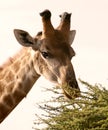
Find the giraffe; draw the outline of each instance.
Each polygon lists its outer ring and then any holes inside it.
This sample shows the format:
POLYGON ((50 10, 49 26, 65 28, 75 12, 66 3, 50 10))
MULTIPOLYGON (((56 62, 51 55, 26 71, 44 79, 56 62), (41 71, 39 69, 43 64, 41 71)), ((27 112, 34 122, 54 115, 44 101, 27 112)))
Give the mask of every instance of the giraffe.
POLYGON ((39 14, 42 17, 43 31, 38 33, 35 37, 33 37, 27 32, 23 30, 18 29, 14 29, 14 34, 18 42, 23 46, 21 51, 17 53, 14 57, 9 58, 7 62, 3 64, 4 65, 0 67, 0 122, 2 122, 9 114, 20 102, 28 93, 40 76, 42 75, 47 79, 52 82, 53 82, 58 85, 63 89, 63 91, 67 98, 71 99, 73 97, 72 96, 69 92, 62 88, 63 85, 65 85, 75 89, 78 90, 74 96, 78 97, 80 93, 80 91, 76 78, 73 66, 71 62, 72 57, 76 55, 71 45, 74 39, 76 32, 76 30, 70 30, 70 22, 71 14, 66 12, 64 12, 61 16, 60 14, 61 20, 59 26, 55 29, 52 24, 51 21, 51 13, 49 10, 45 10, 39 14))

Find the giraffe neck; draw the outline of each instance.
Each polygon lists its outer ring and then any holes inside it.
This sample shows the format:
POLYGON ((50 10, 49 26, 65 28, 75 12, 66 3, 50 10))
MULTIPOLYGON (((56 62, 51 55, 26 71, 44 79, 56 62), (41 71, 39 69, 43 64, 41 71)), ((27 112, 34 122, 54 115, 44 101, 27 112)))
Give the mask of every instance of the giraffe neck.
POLYGON ((0 76, 2 79, 0 78, 0 122, 2 122, 7 116, 18 104, 27 94, 29 92, 33 85, 39 77, 39 76, 36 72, 34 68, 33 62, 31 56, 29 49, 28 48, 26 52, 25 50, 23 55, 17 59, 15 59, 10 65, 9 63, 9 67, 7 67, 1 72, 0 76))

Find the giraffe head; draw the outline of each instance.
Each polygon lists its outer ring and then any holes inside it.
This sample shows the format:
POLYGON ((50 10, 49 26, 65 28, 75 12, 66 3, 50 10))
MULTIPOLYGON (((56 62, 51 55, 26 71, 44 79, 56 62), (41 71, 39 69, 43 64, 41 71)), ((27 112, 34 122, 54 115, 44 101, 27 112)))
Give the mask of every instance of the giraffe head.
POLYGON ((80 92, 80 90, 78 84, 76 80, 74 69, 72 64, 71 61, 75 53, 71 45, 74 39, 76 32, 75 30, 70 30, 70 22, 71 14, 70 14, 66 12, 61 15, 60 14, 61 20, 59 25, 55 30, 51 22, 51 12, 48 10, 46 10, 39 14, 42 18, 43 27, 43 31, 38 33, 33 39, 32 35, 31 37, 28 32, 22 30, 16 29, 14 31, 15 36, 18 41, 22 46, 28 47, 32 48, 30 49, 31 53, 31 56, 35 70, 39 75, 42 75, 52 82, 53 82, 62 87, 64 92, 64 93, 68 98, 72 98, 73 95, 72 95, 61 86, 67 86, 67 87, 76 89, 77 91, 74 97, 78 97, 80 92))

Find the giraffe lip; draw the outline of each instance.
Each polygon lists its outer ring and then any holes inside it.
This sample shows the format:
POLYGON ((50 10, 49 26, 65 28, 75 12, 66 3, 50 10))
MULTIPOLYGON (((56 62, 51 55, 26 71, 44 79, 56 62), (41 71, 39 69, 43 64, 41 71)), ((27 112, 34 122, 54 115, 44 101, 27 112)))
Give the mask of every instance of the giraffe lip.
POLYGON ((69 99, 74 99, 79 97, 80 96, 80 92, 74 93, 72 94, 74 95, 71 95, 65 91, 64 92, 65 96, 69 99))
POLYGON ((64 94, 68 99, 72 99, 76 98, 80 96, 80 89, 78 85, 77 81, 73 82, 69 83, 71 84, 67 83, 69 84, 66 83, 61 86, 63 90, 64 94))
POLYGON ((80 97, 80 90, 76 89, 72 89, 74 90, 66 91, 68 90, 62 90, 64 91, 64 95, 69 99, 74 99, 80 97))

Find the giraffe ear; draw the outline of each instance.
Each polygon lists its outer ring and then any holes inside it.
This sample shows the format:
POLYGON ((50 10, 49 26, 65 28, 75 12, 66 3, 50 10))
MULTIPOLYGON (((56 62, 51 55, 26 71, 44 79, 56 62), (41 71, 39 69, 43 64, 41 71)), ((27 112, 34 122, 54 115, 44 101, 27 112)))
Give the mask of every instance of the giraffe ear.
POLYGON ((17 40, 22 46, 29 47, 33 47, 35 43, 35 39, 34 41, 33 37, 30 36, 28 32, 22 30, 16 29, 14 29, 14 34, 17 40))
POLYGON ((73 42, 76 34, 76 30, 71 30, 69 36, 69 44, 71 45, 73 42))

